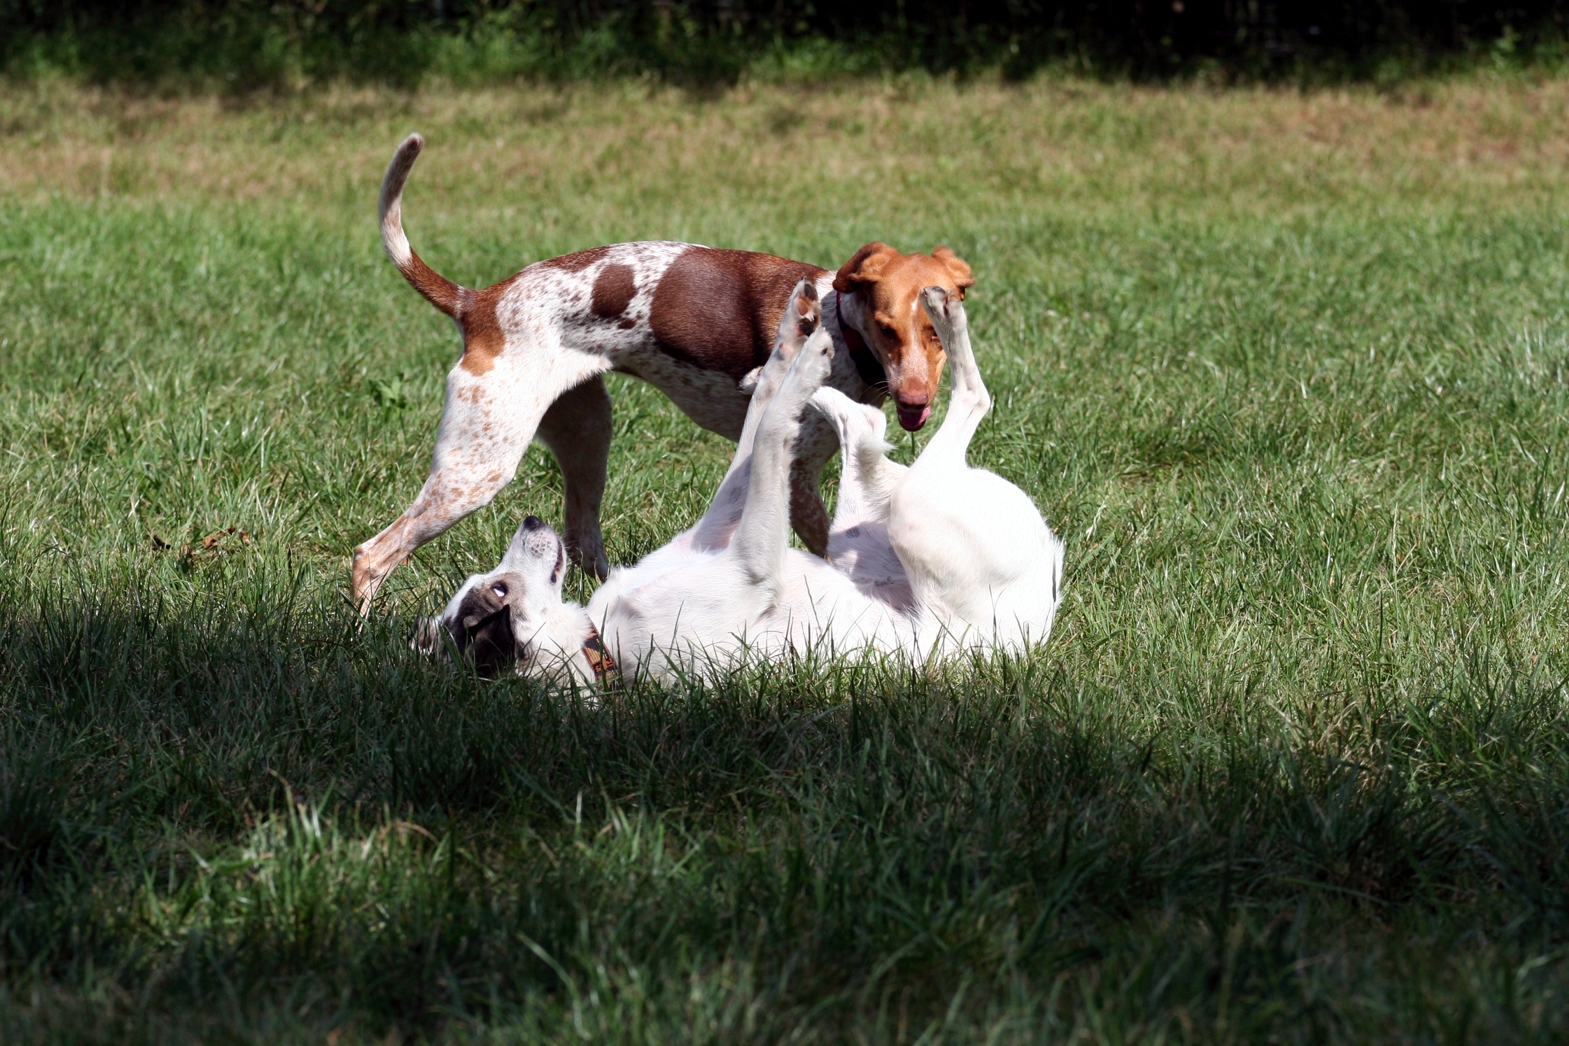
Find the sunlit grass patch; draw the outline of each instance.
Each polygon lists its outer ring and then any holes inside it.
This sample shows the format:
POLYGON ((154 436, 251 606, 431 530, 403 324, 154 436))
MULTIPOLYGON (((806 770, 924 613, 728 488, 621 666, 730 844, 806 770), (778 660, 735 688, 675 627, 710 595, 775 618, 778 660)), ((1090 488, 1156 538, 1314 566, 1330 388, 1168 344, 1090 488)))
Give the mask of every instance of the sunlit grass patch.
MULTIPOLYGON (((902 80, 810 91, 756 87, 705 100, 629 87, 399 93, 338 88, 238 106, 208 98, 135 98, 51 84, 0 97, 0 913, 0 1041, 502 1041, 738 1041, 1558 1041, 1565 1033, 1565 587, 1569 406, 1561 83, 1453 81, 1403 95, 1140 89, 1051 80, 1018 88, 902 80), (976 267, 971 330, 997 405, 971 456, 1027 489, 1068 544, 1066 598, 1050 643, 1033 655, 916 671, 852 659, 752 667, 708 684, 633 687, 598 704, 521 679, 488 680, 410 652, 408 630, 468 573, 495 562, 521 514, 559 515, 560 479, 544 451, 530 450, 509 490, 400 570, 365 628, 344 596, 349 550, 403 509, 422 482, 456 336, 380 256, 373 193, 391 146, 413 128, 431 139, 406 203, 412 242, 445 273, 481 285, 554 253, 629 237, 679 237, 838 264, 866 239, 922 250, 945 241, 976 267)), ((604 518, 612 560, 634 560, 697 519, 730 454, 645 385, 612 378, 616 432, 604 518)), ((899 434, 895 454, 908 460, 926 437, 899 434)))

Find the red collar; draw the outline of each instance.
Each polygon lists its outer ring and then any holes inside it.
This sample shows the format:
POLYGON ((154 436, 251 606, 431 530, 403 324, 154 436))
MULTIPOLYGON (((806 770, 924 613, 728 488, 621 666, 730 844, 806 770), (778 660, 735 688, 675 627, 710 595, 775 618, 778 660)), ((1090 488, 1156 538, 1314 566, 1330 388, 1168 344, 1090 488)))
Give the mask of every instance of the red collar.
POLYGON ((598 630, 590 622, 590 632, 583 642, 581 649, 591 666, 597 683, 605 690, 617 690, 621 688, 622 679, 618 666, 603 644, 598 630))
POLYGON ((860 377, 870 387, 886 386, 886 374, 883 366, 869 347, 860 333, 849 325, 840 320, 837 325, 860 377))

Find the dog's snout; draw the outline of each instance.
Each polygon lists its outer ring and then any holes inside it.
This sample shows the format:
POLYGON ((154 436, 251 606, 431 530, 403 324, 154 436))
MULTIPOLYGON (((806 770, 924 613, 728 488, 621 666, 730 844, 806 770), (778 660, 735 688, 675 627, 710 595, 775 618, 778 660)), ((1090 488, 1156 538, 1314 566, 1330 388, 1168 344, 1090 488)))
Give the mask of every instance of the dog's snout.
POLYGON ((535 531, 541 529, 545 526, 544 522, 539 517, 532 515, 527 515, 521 524, 526 531, 535 531))

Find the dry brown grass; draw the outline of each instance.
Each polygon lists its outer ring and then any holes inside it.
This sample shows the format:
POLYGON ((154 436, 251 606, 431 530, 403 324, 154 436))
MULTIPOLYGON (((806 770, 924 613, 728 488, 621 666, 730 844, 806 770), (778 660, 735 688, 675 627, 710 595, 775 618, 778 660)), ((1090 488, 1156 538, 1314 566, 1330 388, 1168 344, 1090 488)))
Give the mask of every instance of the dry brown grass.
POLYGON ((709 100, 627 85, 554 89, 535 86, 410 94, 347 88, 239 103, 214 97, 144 97, 60 84, 4 88, 0 100, 0 193, 23 198, 49 194, 147 200, 190 198, 290 206, 344 194, 368 200, 398 136, 419 128, 440 154, 419 173, 419 188, 472 207, 494 207, 497 184, 524 200, 555 199, 572 208, 669 197, 678 203, 736 196, 797 207, 829 194, 885 207, 941 205, 980 192, 1002 201, 1013 194, 1047 192, 1071 209, 1136 208, 1236 214, 1426 201, 1440 207, 1482 208, 1545 203, 1562 190, 1569 167, 1569 81, 1469 81, 1428 85, 1403 92, 1163 89, 1053 81, 1018 87, 918 82, 838 85, 816 90, 752 86, 709 100))

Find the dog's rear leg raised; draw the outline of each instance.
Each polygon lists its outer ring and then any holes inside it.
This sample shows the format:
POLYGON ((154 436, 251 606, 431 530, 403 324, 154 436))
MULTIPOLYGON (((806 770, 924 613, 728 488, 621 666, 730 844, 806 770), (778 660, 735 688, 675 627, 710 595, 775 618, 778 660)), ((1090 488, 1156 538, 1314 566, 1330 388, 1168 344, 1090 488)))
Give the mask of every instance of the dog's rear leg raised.
POLYGON ((561 469, 564 482, 564 541, 570 555, 582 570, 603 580, 609 573, 600 526, 600 513, 606 482, 608 457, 613 429, 611 400, 601 377, 597 375, 558 398, 543 415, 537 436, 550 450, 561 469))
MULTIPOLYGON (((815 286, 809 280, 801 280, 794 289, 781 322, 770 357, 757 372, 751 400, 732 461, 710 506, 694 530, 694 544, 696 548, 714 549, 724 547, 729 541, 741 516, 751 481, 754 446, 768 408, 801 348, 821 324, 821 306, 815 286)), ((799 463, 792 469, 791 492, 791 516, 799 531, 802 519, 813 520, 810 504, 798 512, 796 502, 815 498, 817 515, 823 516, 824 536, 820 544, 826 549, 826 518, 816 488, 821 462, 807 481, 799 477, 799 463)))
POLYGON ((776 592, 781 588, 790 521, 791 466, 801 428, 801 412, 830 372, 833 346, 826 329, 819 328, 803 345, 758 425, 752 456, 752 470, 744 508, 728 550, 750 583, 776 592))

